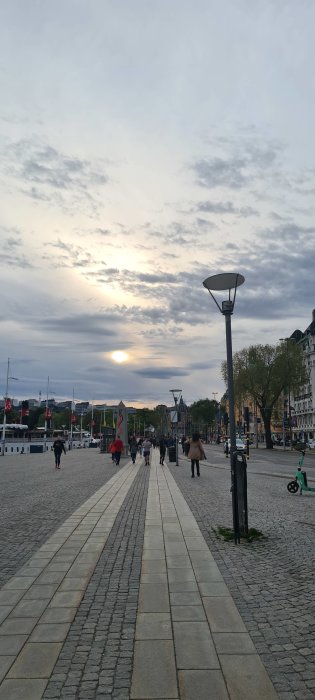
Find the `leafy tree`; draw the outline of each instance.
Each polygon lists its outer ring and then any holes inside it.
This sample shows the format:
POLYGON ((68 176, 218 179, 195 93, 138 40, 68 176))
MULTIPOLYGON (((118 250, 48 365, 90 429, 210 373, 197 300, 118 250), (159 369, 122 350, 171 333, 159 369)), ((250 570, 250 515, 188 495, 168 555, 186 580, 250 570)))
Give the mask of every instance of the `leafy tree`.
POLYGON ((194 424, 200 426, 205 429, 215 422, 216 415, 217 411, 217 405, 218 405, 216 401, 205 398, 193 403, 190 407, 190 413, 194 424))
MULTIPOLYGON (((233 356, 234 388, 236 401, 244 402, 250 397, 257 403, 264 423, 266 443, 266 449, 272 449, 273 445, 271 434, 271 419, 281 393, 289 387, 293 394, 297 392, 299 388, 308 381, 308 374, 305 367, 302 348, 294 342, 284 342, 277 346, 267 345, 254 345, 236 352, 233 356)), ((225 361, 222 366, 223 377, 227 382, 227 366, 225 361)))
MULTIPOLYGON (((33 430, 39 425, 41 425, 40 418, 40 417, 44 415, 44 410, 42 407, 38 407, 30 411, 29 416, 26 420, 27 425, 28 423, 29 430, 33 430)), ((44 424, 44 419, 42 419, 42 424, 44 424)))

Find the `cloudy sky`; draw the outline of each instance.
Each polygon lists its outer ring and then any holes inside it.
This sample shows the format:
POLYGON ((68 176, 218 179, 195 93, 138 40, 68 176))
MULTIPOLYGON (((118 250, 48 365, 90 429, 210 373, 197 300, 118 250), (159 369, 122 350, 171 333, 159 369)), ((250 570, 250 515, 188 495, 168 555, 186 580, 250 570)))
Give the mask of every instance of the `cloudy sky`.
POLYGON ((46 396, 47 376, 57 399, 74 398, 139 406, 170 402, 170 388, 181 388, 188 403, 224 390, 220 367, 225 355, 225 323, 201 282, 211 274, 238 270, 247 280, 239 290, 233 322, 233 350, 258 342, 276 343, 278 339, 308 325, 315 302, 314 283, 315 202, 314 77, 315 2, 311 0, 165 0, 12 0, 0 4, 1 99, 0 120, 1 353, 0 358, 0 392, 5 390, 7 358, 11 357, 11 372, 20 382, 11 382, 9 393, 21 398, 46 396), (126 362, 118 363, 111 357, 114 351, 125 352, 126 362))

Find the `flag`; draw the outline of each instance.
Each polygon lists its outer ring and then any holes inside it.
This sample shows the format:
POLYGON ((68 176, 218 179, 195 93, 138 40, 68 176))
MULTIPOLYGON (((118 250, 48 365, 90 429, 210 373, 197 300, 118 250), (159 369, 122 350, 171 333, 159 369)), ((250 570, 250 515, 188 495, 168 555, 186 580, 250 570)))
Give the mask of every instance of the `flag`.
POLYGON ((6 413, 11 411, 12 407, 11 400, 8 398, 5 399, 4 412, 6 413))
POLYGON ((73 414, 71 417, 71 423, 73 423, 73 424, 77 422, 77 418, 76 415, 73 414))
POLYGON ((45 414, 45 419, 50 419, 52 417, 52 413, 51 409, 46 409, 45 414))

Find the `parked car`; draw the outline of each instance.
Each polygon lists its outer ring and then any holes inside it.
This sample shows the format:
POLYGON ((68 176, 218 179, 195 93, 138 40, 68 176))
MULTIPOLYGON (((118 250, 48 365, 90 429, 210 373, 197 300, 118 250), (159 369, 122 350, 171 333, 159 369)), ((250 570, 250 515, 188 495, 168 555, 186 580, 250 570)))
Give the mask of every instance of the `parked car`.
POLYGON ((306 446, 310 449, 315 449, 315 439, 310 439, 306 444, 306 446))
MULTIPOLYGON (((244 443, 240 438, 236 438, 236 450, 239 452, 244 452, 246 449, 246 447, 244 443)), ((224 451, 226 455, 226 452, 230 453, 230 439, 229 439, 225 441, 224 446, 224 451)))

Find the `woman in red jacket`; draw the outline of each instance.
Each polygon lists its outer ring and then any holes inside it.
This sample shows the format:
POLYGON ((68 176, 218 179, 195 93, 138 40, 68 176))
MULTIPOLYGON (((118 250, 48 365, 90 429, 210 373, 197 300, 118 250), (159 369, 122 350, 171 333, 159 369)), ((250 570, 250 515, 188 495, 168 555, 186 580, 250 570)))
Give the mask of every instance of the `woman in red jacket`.
POLYGON ((117 466, 119 465, 122 452, 123 452, 124 446, 123 442, 119 439, 121 438, 116 438, 114 442, 113 441, 114 455, 114 460, 117 466))

